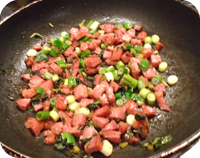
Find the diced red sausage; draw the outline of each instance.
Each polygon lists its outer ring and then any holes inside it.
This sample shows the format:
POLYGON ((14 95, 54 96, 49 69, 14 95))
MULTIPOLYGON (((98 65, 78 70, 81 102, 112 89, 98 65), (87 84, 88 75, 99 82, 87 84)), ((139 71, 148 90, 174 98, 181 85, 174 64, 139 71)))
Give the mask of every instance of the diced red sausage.
POLYGON ((50 101, 49 100, 45 100, 43 103, 43 111, 49 111, 50 109, 50 101))
POLYGON ((66 125, 72 126, 72 119, 67 113, 63 111, 59 111, 58 113, 61 119, 63 120, 63 124, 66 125))
POLYGON ((147 116, 148 117, 154 116, 157 112, 157 110, 156 109, 151 107, 147 105, 143 105, 142 108, 142 110, 147 116))
POLYGON ((39 51, 43 48, 42 47, 38 45, 35 45, 33 48, 34 50, 39 51))
POLYGON ((115 107, 111 109, 111 111, 110 118, 115 119, 124 120, 125 118, 125 108, 123 107, 115 107))
POLYGON ((126 32, 130 35, 131 38, 135 38, 135 30, 134 29, 130 29, 126 32))
POLYGON ((127 114, 134 114, 135 116, 136 110, 138 108, 138 104, 133 101, 134 100, 128 100, 130 101, 126 102, 124 106, 127 112, 127 114))
POLYGON ((153 67, 158 67, 161 62, 162 62, 161 56, 159 55, 151 55, 150 62, 153 67))
POLYGON ((31 67, 34 63, 34 62, 33 58, 29 57, 28 56, 25 60, 26 65, 29 67, 31 67))
POLYGON ((126 123, 122 121, 120 121, 118 125, 119 125, 119 130, 121 133, 122 134, 126 133, 126 132, 129 127, 130 126, 126 123))
POLYGON ((120 144, 121 140, 120 137, 121 139, 121 132, 117 131, 107 130, 109 131, 101 131, 100 133, 104 138, 109 140, 110 141, 114 143, 120 144))
POLYGON ((132 137, 128 138, 126 137, 125 136, 124 141, 130 143, 128 144, 133 144, 134 143, 138 144, 140 140, 139 136, 137 137, 132 137))
POLYGON ((83 126, 86 124, 87 120, 86 116, 82 113, 77 113, 79 114, 75 114, 72 120, 72 123, 73 127, 77 127, 78 125, 78 127, 83 126))
POLYGON ((79 101, 84 98, 87 98, 88 96, 87 91, 87 87, 85 85, 81 84, 79 84, 76 88, 75 86, 74 93, 75 99, 79 101))
POLYGON ((133 60, 130 60, 130 64, 131 62, 130 66, 130 70, 133 77, 137 79, 139 76, 141 70, 140 69, 137 62, 133 60))
POLYGON ((113 81, 111 81, 109 85, 109 86, 113 88, 113 90, 115 93, 118 92, 121 87, 115 82, 113 81))
POLYGON ((108 58, 108 59, 105 60, 105 61, 107 65, 116 65, 117 61, 114 61, 108 58))
POLYGON ((138 34, 138 39, 142 41, 142 43, 147 36, 147 33, 143 31, 139 33, 138 34))
POLYGON ((130 43, 131 39, 131 35, 130 37, 129 33, 126 32, 122 37, 122 41, 126 43, 130 43))
POLYGON ((131 43, 133 46, 138 45, 142 46, 143 45, 141 40, 137 39, 131 39, 131 43))
POLYGON ((102 29, 107 33, 113 33, 116 28, 114 25, 107 23, 106 24, 100 25, 101 30, 102 29))
POLYGON ((110 51, 104 50, 103 57, 104 59, 108 59, 111 58, 112 54, 112 52, 110 51))
POLYGON ((51 126, 51 131, 56 135, 60 135, 62 133, 63 127, 63 125, 64 127, 63 122, 57 122, 51 126))
POLYGON ((106 91, 106 95, 109 101, 110 105, 114 105, 116 101, 116 98, 113 91, 113 88, 109 87, 107 87, 106 91))
POLYGON ((78 74, 79 70, 80 64, 79 60, 75 60, 72 65, 72 76, 74 77, 78 74))
POLYGON ((57 110, 66 110, 68 102, 67 101, 65 97, 61 95, 57 95, 55 103, 55 106, 57 110))
POLYGON ((39 121, 35 118, 31 117, 29 117, 27 121, 26 121, 24 125, 26 128, 30 128, 32 130, 36 137, 40 135, 40 133, 44 128, 44 121, 39 121))
POLYGON ((170 111, 170 109, 167 104, 165 100, 164 101, 163 92, 161 91, 155 91, 156 99, 158 104, 160 108, 160 109, 168 111, 170 111))
POLYGON ((101 38, 102 42, 106 44, 111 45, 115 44, 116 38, 115 40, 114 34, 110 33, 111 34, 106 34, 98 36, 101 38))
POLYGON ((52 134, 54 135, 47 136, 44 140, 44 143, 47 144, 54 144, 55 142, 56 135, 52 134))
POLYGON ((29 84, 28 84, 31 89, 35 89, 36 91, 37 87, 38 87, 44 82, 46 81, 44 80, 37 75, 34 75, 29 82, 29 84))
POLYGON ((117 49, 119 50, 114 50, 112 54, 111 59, 113 61, 119 61, 121 58, 123 52, 122 49, 117 49))
POLYGON ((80 140, 84 139, 91 138, 96 134, 98 134, 97 130, 93 127, 95 126, 91 126, 84 128, 81 137, 80 135, 80 140))
POLYGON ((159 74, 158 73, 154 67, 153 68, 149 67, 147 71, 142 71, 143 76, 149 80, 155 75, 159 74))
POLYGON ((103 129, 101 130, 103 131, 108 130, 106 131, 111 130, 118 130, 119 129, 119 125, 113 120, 112 121, 105 125, 103 129))
POLYGON ((97 136, 92 137, 92 139, 88 142, 85 144, 84 148, 86 153, 91 153, 99 151, 101 151, 103 146, 103 143, 100 136, 99 135, 97 136))
POLYGON ((22 99, 18 99, 17 102, 18 107, 22 110, 25 111, 28 109, 31 103, 31 99, 29 98, 20 98, 22 99))
POLYGON ((83 70, 88 74, 92 74, 90 75, 97 74, 98 73, 98 69, 96 68, 92 68, 88 67, 83 70))
POLYGON ((94 99, 96 99, 100 97, 104 92, 106 89, 105 87, 99 85, 95 86, 95 87, 90 94, 90 97, 94 99))
POLYGON ((35 89, 22 89, 22 96, 25 98, 30 98, 34 97, 37 93, 35 89))
POLYGON ((30 74, 23 74, 22 73, 21 78, 27 81, 29 81, 31 78, 30 74))
POLYGON ((135 30, 140 31, 141 31, 142 27, 140 24, 136 24, 134 27, 135 30))
POLYGON ((53 90, 54 84, 53 85, 53 81, 54 80, 50 79, 46 81, 41 84, 40 87, 46 90, 53 90))
POLYGON ((94 115, 100 117, 107 117, 111 114, 111 110, 108 106, 104 106, 100 108, 99 107, 96 111, 95 109, 94 115))
POLYGON ((61 67, 54 63, 53 62, 50 66, 50 68, 54 70, 54 71, 58 76, 62 76, 63 74, 61 67))
POLYGON ((83 98, 82 100, 81 98, 80 105, 81 107, 85 107, 90 104, 94 103, 94 99, 83 98))
POLYGON ((145 56, 143 57, 150 58, 153 53, 152 50, 152 48, 142 48, 142 54, 145 56))
POLYGON ((165 94, 166 96, 166 92, 165 85, 162 83, 157 84, 159 85, 154 86, 152 90, 155 92, 156 91, 162 91, 164 96, 165 94))
POLYGON ((99 96, 100 102, 101 100, 101 105, 104 106, 109 106, 109 101, 105 93, 103 93, 103 94, 99 96))
POLYGON ((95 86, 101 83, 102 77, 103 79, 103 74, 97 74, 95 77, 95 81, 93 83, 95 86))
POLYGON ((124 53, 123 54, 121 57, 121 61, 122 59, 123 63, 127 64, 130 60, 131 56, 132 57, 134 56, 128 51, 127 51, 124 53))
POLYGON ((155 48, 155 50, 161 50, 164 46, 161 42, 157 42, 155 48))
POLYGON ((98 127, 102 129, 109 121, 109 119, 107 118, 94 116, 92 118, 93 123, 98 127))
POLYGON ((84 60, 86 67, 89 67, 93 68, 99 65, 102 61, 100 57, 94 56, 90 56, 92 57, 85 58, 84 60))

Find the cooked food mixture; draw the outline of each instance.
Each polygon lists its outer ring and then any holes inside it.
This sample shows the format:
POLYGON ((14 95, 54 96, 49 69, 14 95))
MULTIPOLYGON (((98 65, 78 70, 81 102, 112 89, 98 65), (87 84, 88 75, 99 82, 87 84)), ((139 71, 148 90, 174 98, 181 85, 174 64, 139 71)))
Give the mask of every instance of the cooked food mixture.
MULTIPOLYGON (((73 28, 68 32, 62 32, 60 37, 56 39, 43 39, 40 44, 29 50, 25 62, 31 73, 21 75, 21 78, 28 82, 29 89, 20 89, 23 97, 17 100, 17 104, 20 109, 24 111, 31 110, 35 112, 36 117, 29 117, 24 124, 26 128, 30 128, 36 137, 42 133, 44 137, 44 144, 54 144, 56 149, 69 150, 72 156, 76 157, 82 147, 87 155, 96 152, 100 152, 106 156, 110 156, 113 151, 113 144, 118 144, 122 149, 128 145, 136 145, 148 134, 149 128, 148 119, 156 115, 159 108, 168 112, 171 111, 164 98, 168 84, 163 80, 159 72, 164 72, 167 68, 167 63, 162 61, 160 50, 164 47, 158 35, 148 35, 139 24, 132 25, 131 23, 119 24, 114 25, 109 23, 101 24, 99 22, 91 20, 88 24, 84 25, 85 21, 79 24, 78 28, 73 28)), ((152 143, 147 143, 143 146, 152 151, 157 143, 165 144, 172 139, 170 135, 163 138, 159 137, 152 143)), ((168 83, 173 85, 179 80, 174 74, 168 78, 168 83)), ((45 37, 35 32, 31 37, 38 36, 42 38, 45 37)))

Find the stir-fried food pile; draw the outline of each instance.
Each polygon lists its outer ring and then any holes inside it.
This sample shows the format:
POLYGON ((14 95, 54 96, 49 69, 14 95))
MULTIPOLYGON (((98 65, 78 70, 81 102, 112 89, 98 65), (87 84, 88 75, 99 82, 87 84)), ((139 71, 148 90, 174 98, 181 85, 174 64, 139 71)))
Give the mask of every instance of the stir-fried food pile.
MULTIPOLYGON (((100 152, 107 156, 111 156, 113 149, 113 144, 119 144, 122 149, 129 144, 137 145, 148 134, 149 128, 148 119, 156 115, 159 108, 168 112, 171 110, 164 99, 167 84, 163 79, 159 72, 164 72, 167 68, 167 63, 162 61, 160 50, 165 46, 161 43, 158 35, 147 35, 147 32, 143 31, 141 25, 137 24, 133 26, 131 23, 113 25, 109 23, 101 24, 99 22, 91 20, 85 27, 84 20, 77 28, 73 28, 68 32, 62 32, 60 37, 46 40, 43 39, 40 45, 35 46, 27 52, 27 57, 25 62, 31 73, 21 75, 21 78, 28 82, 28 88, 20 90, 23 97, 17 100, 17 104, 20 109, 24 111, 31 110, 36 113, 36 117, 29 117, 25 123, 25 127, 31 129, 35 136, 39 136, 42 132, 45 138, 44 144, 54 144, 57 149, 69 149, 74 155, 80 151, 80 146, 84 147, 85 153, 90 154, 94 152, 100 152)), ((178 79, 176 76, 170 76, 168 83, 175 84, 178 79)), ((147 148, 152 150, 156 143, 146 144, 147 148)), ((164 140, 171 140, 171 136, 167 136, 164 140)), ((164 139, 159 138, 156 142, 164 139)))

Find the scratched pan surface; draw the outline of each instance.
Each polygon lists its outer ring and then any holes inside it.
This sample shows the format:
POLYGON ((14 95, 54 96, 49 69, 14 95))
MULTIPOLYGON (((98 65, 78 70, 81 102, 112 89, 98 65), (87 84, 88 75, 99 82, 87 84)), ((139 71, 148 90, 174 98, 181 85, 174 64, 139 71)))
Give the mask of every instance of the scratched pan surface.
MULTIPOLYGON (((155 33, 161 37, 161 41, 165 46, 161 53, 162 59, 170 65, 167 72, 163 74, 165 81, 168 75, 174 74, 178 76, 179 82, 174 86, 167 88, 166 100, 172 112, 158 111, 158 115, 150 120, 150 132, 143 142, 154 139, 155 137, 170 134, 173 136, 173 140, 159 150, 154 152, 146 150, 137 146, 129 146, 123 150, 116 147, 111 157, 125 158, 132 157, 159 157, 166 154, 167 155, 179 149, 186 142, 190 143, 194 139, 199 136, 200 130, 200 72, 200 37, 200 22, 198 14, 178 2, 171 0, 117 0, 113 1, 105 0, 98 1, 90 0, 85 1, 69 0, 46 0, 36 3, 20 11, 12 16, 8 20, 1 22, 0 29, 0 66, 1 72, 5 71, 5 75, 0 74, 0 142, 12 149, 24 155, 40 158, 54 158, 52 157, 62 158, 66 158, 66 153, 58 151, 51 146, 43 144, 43 137, 34 137, 23 125, 27 118, 36 115, 31 112, 23 112, 18 109, 15 102, 10 101, 6 98, 7 94, 12 94, 17 100, 20 96, 19 89, 24 86, 24 82, 20 80, 20 75, 28 71, 24 63, 27 50, 35 45, 40 43, 40 39, 35 38, 31 40, 29 37, 32 33, 37 32, 49 38, 56 37, 63 31, 69 31, 70 28, 77 26, 84 18, 87 22, 92 19, 103 23, 107 22, 112 23, 123 23, 130 22, 133 24, 140 23, 150 36, 155 33), (48 26, 49 22, 55 25, 54 29, 48 26), (25 30, 24 39, 21 35, 25 30)), ((94 154, 94 157, 104 157, 100 154, 94 154)))

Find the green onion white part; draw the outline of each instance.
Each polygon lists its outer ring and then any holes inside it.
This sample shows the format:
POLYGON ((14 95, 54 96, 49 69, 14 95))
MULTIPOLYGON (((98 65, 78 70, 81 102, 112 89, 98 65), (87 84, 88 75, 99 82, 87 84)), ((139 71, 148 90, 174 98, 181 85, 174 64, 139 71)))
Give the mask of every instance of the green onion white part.
POLYGON ((33 49, 29 49, 27 53, 27 56, 31 57, 35 57, 37 55, 37 51, 33 49))
POLYGON ((157 35, 152 35, 152 42, 155 44, 160 41, 160 37, 157 35))
POLYGON ((126 123, 130 126, 134 125, 133 124, 136 120, 134 115, 133 114, 129 114, 126 118, 126 123))
POLYGON ((161 72, 163 72, 167 70, 168 64, 165 62, 161 62, 159 65, 158 70, 161 72))
POLYGON ((173 85, 177 83, 178 81, 178 77, 175 75, 170 75, 167 80, 167 81, 169 85, 173 85))
POLYGON ((96 31, 100 24, 98 21, 94 21, 94 22, 90 27, 90 29, 94 30, 95 31, 96 31))
POLYGON ((104 154, 104 155, 108 157, 112 154, 113 150, 113 145, 107 140, 103 140, 103 146, 100 152, 104 154))

